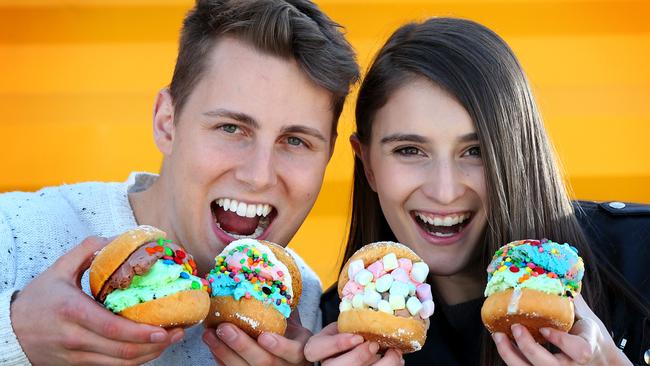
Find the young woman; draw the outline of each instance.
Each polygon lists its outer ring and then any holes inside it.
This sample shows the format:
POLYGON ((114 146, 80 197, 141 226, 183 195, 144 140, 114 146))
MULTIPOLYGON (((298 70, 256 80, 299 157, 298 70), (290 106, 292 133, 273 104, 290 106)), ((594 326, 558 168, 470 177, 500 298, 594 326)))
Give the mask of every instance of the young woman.
MULTIPOLYGON (((589 246, 597 245, 584 234, 562 180, 527 80, 517 60, 505 42, 491 30, 471 21, 446 18, 434 18, 419 24, 408 24, 398 29, 379 52, 360 89, 356 110, 357 133, 350 139, 356 154, 352 218, 346 258, 363 245, 374 241, 395 240, 410 246, 428 263, 430 270, 428 282, 432 285, 437 306, 423 350, 405 356, 406 361, 415 364, 465 365, 478 364, 538 365, 571 364, 630 364, 628 356, 641 363, 647 340, 642 339, 643 329, 628 327, 612 337, 609 330, 610 318, 622 309, 607 303, 614 296, 629 307, 622 310, 623 314, 633 311, 642 320, 648 317, 647 298, 637 295, 608 262, 599 260, 589 246), (494 333, 491 338, 481 325, 480 314, 486 278, 485 267, 498 247, 510 241, 524 238, 547 238, 571 243, 578 249, 587 266, 582 293, 575 300, 577 321, 569 333, 550 331, 545 336, 552 346, 546 348, 535 342, 525 328, 514 325, 515 342, 510 342, 504 334, 494 333)), ((308 360, 324 360, 324 364, 399 364, 402 356, 393 349, 382 356, 377 355, 377 345, 348 334, 337 334, 335 324, 331 324, 310 339, 304 351, 308 360)), ((325 324, 336 320, 338 299, 334 290, 322 300, 325 324)))

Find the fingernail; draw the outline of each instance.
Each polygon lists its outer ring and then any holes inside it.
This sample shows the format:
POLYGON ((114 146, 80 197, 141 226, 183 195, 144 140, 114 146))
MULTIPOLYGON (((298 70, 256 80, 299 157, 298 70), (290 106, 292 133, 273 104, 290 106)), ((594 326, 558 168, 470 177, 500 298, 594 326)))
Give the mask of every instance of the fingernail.
POLYGON ((349 342, 351 346, 355 346, 359 344, 363 343, 364 340, 362 336, 358 335, 354 335, 349 338, 349 342))
POLYGON ((514 324, 511 326, 511 330, 514 337, 517 338, 522 334, 521 326, 517 324, 514 324))
POLYGON ((161 343, 165 341, 167 336, 166 333, 162 332, 155 332, 150 335, 150 341, 153 343, 161 343))
POLYGON ((259 343, 267 348, 272 348, 276 346, 278 342, 276 338, 273 334, 264 332, 265 333, 262 333, 258 339, 259 343))
POLYGON ((492 334, 492 337, 496 345, 500 344, 504 339, 505 335, 502 333, 498 332, 492 334))
POLYGON ((379 347, 378 343, 374 342, 370 342, 369 349, 372 354, 377 353, 379 349, 379 347))
POLYGON ((217 336, 221 339, 227 342, 231 342, 235 339, 237 335, 232 326, 226 325, 221 325, 216 331, 217 336))
POLYGON ((174 344, 179 342, 183 339, 184 333, 182 332, 178 332, 172 336, 171 343, 174 344))
POLYGON ((546 328, 540 328, 539 331, 543 336, 547 338, 549 337, 551 332, 550 333, 550 329, 546 328))

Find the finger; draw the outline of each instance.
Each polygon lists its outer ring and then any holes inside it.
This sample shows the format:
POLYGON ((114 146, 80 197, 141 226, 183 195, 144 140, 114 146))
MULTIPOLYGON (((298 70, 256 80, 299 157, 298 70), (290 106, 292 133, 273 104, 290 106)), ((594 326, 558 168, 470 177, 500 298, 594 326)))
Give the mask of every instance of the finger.
POLYGON ((511 328, 516 344, 520 351, 528 361, 534 365, 552 365, 556 358, 545 348, 534 340, 528 329, 521 325, 517 324, 513 324, 511 328))
POLYGON ((336 324, 330 324, 320 332, 310 338, 306 343, 304 351, 306 359, 311 362, 320 361, 349 350, 364 342, 364 340, 362 336, 349 333, 337 333, 336 324))
POLYGON ((527 366, 531 364, 526 360, 519 350, 518 350, 504 333, 497 332, 492 334, 492 337, 495 343, 498 352, 500 356, 507 365, 512 366, 527 366))
POLYGON ((304 350, 305 344, 309 338, 310 332, 303 328, 305 336, 298 336, 298 339, 292 340, 276 334, 267 332, 264 332, 258 337, 257 342, 262 348, 270 354, 289 362, 289 363, 296 364, 301 363, 305 360, 304 350))
MULTIPOLYGON (((249 364, 271 364, 275 356, 268 352, 257 343, 257 341, 237 327, 229 323, 221 323, 216 330, 217 337, 239 356, 249 364)), ((302 360, 303 352, 301 348, 295 355, 283 355, 282 359, 289 358, 302 360)), ((284 339, 288 342, 292 341, 284 339)))
POLYGON ((125 360, 91 352, 85 352, 75 352, 64 358, 65 358, 67 364, 86 365, 111 366, 114 365, 139 365, 147 362, 159 357, 160 354, 153 354, 126 361, 125 360))
POLYGON ((395 366, 404 364, 404 360, 400 351, 396 349, 389 349, 383 356, 380 360, 372 364, 374 366, 395 366))
POLYGON ((163 343, 171 341, 169 334, 164 328, 144 324, 140 324, 114 314, 88 298, 84 300, 69 301, 59 310, 66 320, 80 325, 92 332, 100 335, 106 338, 118 341, 140 343, 163 343))
POLYGON ((82 241, 81 243, 65 254, 60 257, 52 266, 53 270, 69 278, 80 279, 84 271, 89 267, 96 252, 103 248, 108 243, 108 239, 95 236, 91 236, 82 241))
POLYGON ((580 293, 574 297, 574 304, 576 320, 587 319, 591 319, 597 324, 601 334, 608 335, 609 333, 603 322, 598 317, 591 309, 584 299, 580 293))
POLYGON ((304 345, 312 334, 309 330, 303 327, 300 319, 297 307, 291 314, 287 321, 287 327, 285 333, 286 338, 295 340, 300 341, 304 345))
POLYGON ((204 342, 209 348, 210 351, 217 362, 221 365, 235 366, 244 365, 248 365, 248 363, 222 341, 218 338, 214 329, 206 329, 203 334, 202 338, 204 342))
POLYGON ((325 360, 322 363, 323 366, 356 365, 363 366, 372 364, 379 361, 380 357, 377 353, 379 350, 379 345, 375 342, 364 342, 354 348, 350 351, 336 357, 325 360))

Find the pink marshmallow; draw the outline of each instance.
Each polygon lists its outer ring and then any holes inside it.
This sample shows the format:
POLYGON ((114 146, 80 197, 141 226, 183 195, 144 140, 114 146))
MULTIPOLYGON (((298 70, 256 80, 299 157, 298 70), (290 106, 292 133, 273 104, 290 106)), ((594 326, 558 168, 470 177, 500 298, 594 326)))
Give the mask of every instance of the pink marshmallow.
POLYGON ((373 274, 373 278, 375 281, 380 277, 386 273, 384 270, 383 264, 381 260, 377 261, 376 261, 367 267, 367 270, 371 272, 373 274))
POLYGON ((364 288, 360 285, 352 280, 351 280, 346 283, 346 284, 343 289, 342 294, 343 292, 344 297, 349 295, 352 296, 363 292, 364 288))
POLYGON ((400 258, 399 260, 398 258, 399 267, 402 268, 408 273, 411 271, 412 267, 412 262, 410 259, 406 258, 400 258))
POLYGON ((391 276, 397 281, 404 283, 408 283, 409 281, 409 276, 406 271, 402 268, 398 267, 391 272, 391 276))
POLYGON ((423 302, 422 303, 422 308, 419 313, 420 317, 423 319, 429 318, 434 312, 434 304, 432 300, 427 300, 423 302))
POLYGON ((430 285, 425 283, 426 284, 421 284, 416 287, 416 292, 418 299, 422 302, 426 301, 427 300, 432 300, 432 296, 431 287, 430 285))

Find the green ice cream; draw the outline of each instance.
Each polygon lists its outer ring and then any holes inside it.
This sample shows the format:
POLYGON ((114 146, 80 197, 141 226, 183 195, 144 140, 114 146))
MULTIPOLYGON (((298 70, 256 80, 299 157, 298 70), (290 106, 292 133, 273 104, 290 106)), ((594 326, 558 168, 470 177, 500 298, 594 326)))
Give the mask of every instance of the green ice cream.
POLYGON ((526 272, 522 271, 515 273, 508 270, 504 271, 495 271, 487 285, 485 292, 485 296, 489 296, 497 292, 517 287, 538 290, 546 293, 560 295, 565 291, 561 281, 556 278, 550 278, 545 274, 535 277, 531 277, 519 284, 519 280, 526 272))

